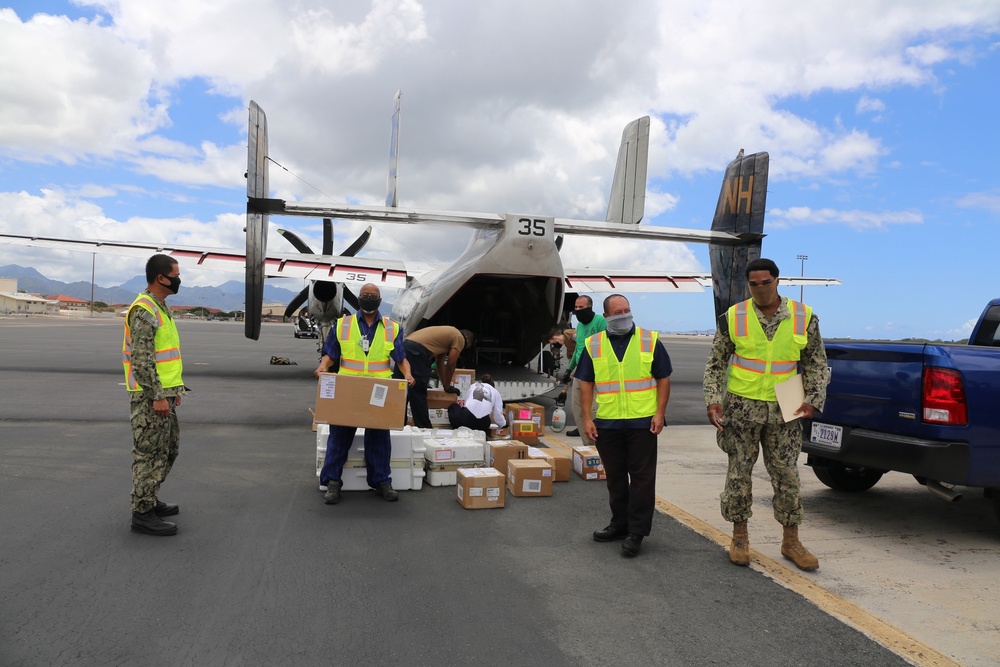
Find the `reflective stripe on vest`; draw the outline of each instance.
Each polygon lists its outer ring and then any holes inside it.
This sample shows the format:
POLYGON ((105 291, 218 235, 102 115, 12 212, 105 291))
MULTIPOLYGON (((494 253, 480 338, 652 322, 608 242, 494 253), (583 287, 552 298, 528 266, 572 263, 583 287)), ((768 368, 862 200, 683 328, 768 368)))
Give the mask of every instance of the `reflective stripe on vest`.
POLYGON ((338 340, 340 344, 341 355, 339 372, 348 375, 361 375, 371 377, 391 377, 391 354, 394 348, 394 341, 398 333, 398 325, 388 317, 382 317, 383 335, 372 340, 367 355, 362 345, 363 338, 355 315, 344 315, 337 324, 338 340))
POLYGON ((596 399, 598 405, 597 418, 613 420, 651 417, 656 411, 656 381, 651 372, 653 352, 659 334, 636 327, 620 363, 611 348, 607 333, 603 331, 588 338, 587 351, 594 364, 596 399))
POLYGON ((179 336, 173 319, 167 316, 156 301, 147 294, 140 293, 130 306, 125 318, 125 327, 122 352, 122 358, 127 390, 131 392, 143 391, 133 372, 131 361, 131 348, 132 338, 129 323, 129 317, 133 308, 139 307, 153 315, 155 332, 154 336, 156 372, 162 388, 183 387, 182 365, 179 336))
POLYGON ((727 313, 730 336, 737 348, 731 359, 727 388, 731 393, 756 400, 775 401, 774 385, 797 374, 800 355, 808 341, 807 329, 812 310, 809 306, 790 300, 786 303, 791 316, 780 322, 772 340, 768 340, 756 313, 752 308, 751 301, 747 300, 731 307, 727 313))

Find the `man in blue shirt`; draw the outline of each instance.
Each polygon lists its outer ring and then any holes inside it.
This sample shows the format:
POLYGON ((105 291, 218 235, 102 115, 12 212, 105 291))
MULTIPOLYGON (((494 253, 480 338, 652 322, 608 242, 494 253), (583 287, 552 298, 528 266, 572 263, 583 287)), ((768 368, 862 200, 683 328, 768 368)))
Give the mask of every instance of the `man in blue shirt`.
POLYGON ((604 307, 607 330, 578 343, 578 348, 586 348, 577 367, 575 377, 580 382, 584 419, 583 430, 594 440, 604 466, 612 515, 610 525, 593 533, 594 540, 604 542, 623 539, 622 556, 633 557, 638 554, 643 538, 650 534, 655 504, 657 437, 664 425, 664 415, 670 392, 671 361, 656 332, 638 329, 633 323, 630 305, 624 296, 615 294, 605 298, 604 307), (591 420, 592 403, 597 392, 601 394, 597 416, 591 420), (599 358, 605 377, 597 378, 595 357, 599 358), (602 391, 595 392, 598 380, 602 391))
MULTIPOLYGON (((366 356, 378 336, 385 336, 385 324, 379 311, 381 301, 379 287, 369 283, 363 286, 359 293, 360 312, 354 318, 360 332, 360 342, 342 342, 338 336, 341 330, 340 323, 331 330, 324 345, 322 358, 315 372, 316 377, 332 368, 339 369, 342 353, 341 344, 349 344, 356 347, 360 346, 360 350, 354 349, 348 359, 361 354, 366 356)), ((391 487, 391 438, 388 430, 365 428, 364 451, 368 485, 387 501, 398 501, 398 493, 391 487)), ((342 474, 357 428, 331 424, 325 460, 320 475, 320 485, 328 487, 323 500, 328 504, 338 504, 341 498, 342 474)), ((403 347, 403 329, 398 324, 389 358, 396 362, 408 384, 412 386, 414 381, 403 347)))

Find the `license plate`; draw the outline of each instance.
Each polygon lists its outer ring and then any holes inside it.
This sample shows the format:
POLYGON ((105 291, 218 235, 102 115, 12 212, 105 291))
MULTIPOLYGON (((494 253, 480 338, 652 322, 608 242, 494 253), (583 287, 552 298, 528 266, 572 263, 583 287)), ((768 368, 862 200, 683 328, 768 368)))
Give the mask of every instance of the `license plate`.
POLYGON ((839 426, 820 423, 814 421, 812 424, 810 440, 811 442, 840 449, 843 433, 843 427, 839 426))

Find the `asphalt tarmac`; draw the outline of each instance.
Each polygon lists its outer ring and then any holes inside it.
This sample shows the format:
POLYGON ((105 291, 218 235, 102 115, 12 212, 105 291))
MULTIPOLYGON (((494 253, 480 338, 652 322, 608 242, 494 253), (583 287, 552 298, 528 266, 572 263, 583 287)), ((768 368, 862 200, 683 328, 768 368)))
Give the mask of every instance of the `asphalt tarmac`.
MULTIPOLYGON (((556 487, 553 498, 510 498, 505 509, 469 511, 457 505, 454 487, 422 487, 390 505, 369 492, 349 493, 338 506, 324 506, 314 476, 315 439, 308 410, 314 400, 314 342, 293 339, 290 325, 264 325, 260 342, 243 339, 241 323, 180 322, 186 384, 193 389, 180 407, 181 453, 160 498, 181 504, 177 537, 157 538, 128 532, 131 434, 120 360, 121 319, 0 318, 0 665, 191 665, 466 664, 489 665, 906 665, 906 660, 756 569, 732 567, 715 543, 665 514, 656 514, 652 534, 635 560, 620 557, 618 543, 598 544, 589 535, 609 520, 604 484, 573 479, 556 487), (269 366, 271 355, 290 357, 298 366, 269 366)), ((698 354, 686 360, 679 347, 674 357, 672 424, 703 423, 698 354)))

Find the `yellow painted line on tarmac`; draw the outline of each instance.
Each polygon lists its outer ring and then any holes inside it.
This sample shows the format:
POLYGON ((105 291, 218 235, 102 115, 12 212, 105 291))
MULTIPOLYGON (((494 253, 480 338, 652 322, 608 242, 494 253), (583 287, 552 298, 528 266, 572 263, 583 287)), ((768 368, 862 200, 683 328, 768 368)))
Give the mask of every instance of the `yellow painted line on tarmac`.
MULTIPOLYGON (((961 663, 921 642, 860 606, 836 595, 818 585, 807 576, 787 567, 756 550, 751 549, 751 568, 758 570, 781 585, 801 595, 827 613, 837 618, 919 667, 963 667, 961 663)), ((697 533, 725 548, 730 544, 731 536, 657 495, 656 506, 658 511, 673 518, 697 533)))

